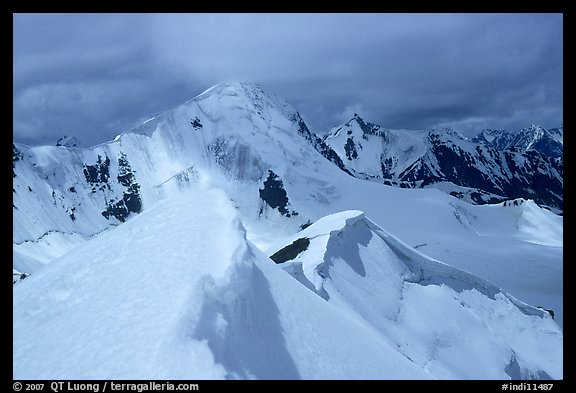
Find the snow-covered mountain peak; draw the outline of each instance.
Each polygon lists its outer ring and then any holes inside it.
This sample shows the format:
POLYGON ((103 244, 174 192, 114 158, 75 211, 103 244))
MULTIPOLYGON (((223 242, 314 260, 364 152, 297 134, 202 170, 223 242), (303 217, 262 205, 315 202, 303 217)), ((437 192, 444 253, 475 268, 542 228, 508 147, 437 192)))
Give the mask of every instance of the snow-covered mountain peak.
POLYGON ((260 116, 269 119, 277 111, 288 117, 292 117, 297 113, 288 103, 285 99, 276 94, 267 94, 260 85, 256 83, 240 82, 234 82, 227 81, 218 84, 206 90, 188 102, 194 102, 204 106, 208 103, 213 103, 217 105, 221 108, 240 109, 247 110, 260 116))
POLYGON ((227 96, 241 96, 245 95, 247 91, 259 91, 263 93, 262 89, 260 85, 256 83, 233 81, 223 81, 205 90, 201 93, 194 97, 192 100, 200 100, 205 99, 212 96, 218 96, 222 97, 227 96))
POLYGON ((442 129, 434 129, 428 134, 432 136, 437 135, 443 138, 443 139, 450 140, 454 141, 455 140, 467 141, 469 139, 464 136, 464 135, 457 131, 449 127, 442 129))
POLYGON ((523 129, 518 132, 523 133, 527 133, 532 140, 532 143, 528 145, 532 148, 532 144, 536 142, 540 139, 544 137, 545 133, 547 133, 546 129, 538 125, 531 124, 527 129, 523 129))
POLYGON ((165 130, 168 125, 182 135, 173 137, 183 139, 188 131, 185 123, 190 124, 196 134, 211 135, 214 131, 218 134, 234 134, 234 138, 241 134, 246 135, 247 131, 259 132, 267 130, 274 126, 284 130, 292 128, 291 124, 301 121, 299 114, 285 99, 275 93, 266 93, 258 83, 227 81, 212 86, 193 98, 175 108, 147 120, 139 125, 116 137, 115 141, 121 139, 123 135, 132 133, 150 136, 157 131, 165 130), (206 123, 213 123, 216 127, 205 127, 206 123))
POLYGON ((534 124, 531 124, 527 129, 531 131, 534 131, 542 133, 545 129, 542 126, 534 124))
MULTIPOLYGON (((266 93, 256 84, 233 82, 226 82, 217 85, 179 106, 154 117, 108 142, 89 148, 70 149, 66 147, 46 146, 29 147, 18 144, 13 145, 14 207, 14 242, 36 242, 47 233, 79 233, 83 236, 92 236, 108 227, 123 222, 133 213, 137 213, 159 200, 182 191, 202 178, 210 178, 215 183, 227 184, 234 181, 249 181, 251 185, 258 184, 243 205, 257 213, 261 208, 258 187, 266 194, 264 183, 269 175, 272 183, 285 192, 290 186, 284 179, 288 176, 298 177, 298 167, 306 167, 302 175, 312 167, 325 173, 339 172, 316 151, 309 141, 316 142, 301 118, 287 102, 276 95, 266 93)), ((295 212, 287 207, 289 195, 279 199, 284 203, 276 206, 274 197, 268 194, 269 202, 287 215, 295 212)))
POLYGON ((252 83, 247 83, 231 81, 226 81, 217 84, 207 89, 189 101, 200 101, 208 99, 223 99, 226 97, 234 97, 240 100, 247 100, 249 95, 256 96, 264 93, 258 84, 252 83), (253 94, 249 94, 250 91, 253 94))
POLYGON ((199 98, 213 94, 222 94, 222 92, 228 91, 232 93, 235 91, 237 92, 242 90, 242 83, 234 81, 223 81, 208 88, 194 98, 199 98))
POLYGON ((347 135, 357 139, 362 138, 366 139, 365 135, 382 135, 382 128, 378 125, 365 121, 362 117, 355 113, 353 117, 349 120, 341 125, 333 128, 329 131, 325 139, 330 138, 338 137, 343 129, 347 135))

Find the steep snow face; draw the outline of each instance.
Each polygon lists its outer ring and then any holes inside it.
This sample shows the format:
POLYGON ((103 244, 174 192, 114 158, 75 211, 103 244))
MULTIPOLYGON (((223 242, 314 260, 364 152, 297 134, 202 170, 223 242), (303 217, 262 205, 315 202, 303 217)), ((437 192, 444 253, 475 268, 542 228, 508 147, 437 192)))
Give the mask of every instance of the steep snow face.
POLYGON ((499 379, 562 378, 562 334, 547 312, 524 304, 487 281, 429 258, 410 247, 370 221, 360 211, 348 211, 326 217, 285 241, 285 245, 270 251, 283 268, 315 294, 347 312, 356 314, 376 328, 395 347, 408 358, 438 378, 499 379), (299 244, 298 249, 289 250, 295 244, 299 244))
MULTIPOLYGON (((148 120, 140 126, 120 135, 113 141, 85 149, 50 146, 30 147, 19 144, 13 145, 13 239, 16 253, 26 254, 33 258, 29 263, 16 263, 21 267, 39 266, 46 261, 34 258, 39 244, 53 234, 86 238, 125 221, 162 198, 179 193, 198 182, 219 182, 233 194, 244 211, 272 215, 279 210, 261 199, 258 190, 263 184, 271 167, 280 180, 311 171, 329 173, 337 170, 331 163, 323 159, 302 137, 303 122, 297 113, 284 101, 277 97, 265 94, 258 86, 238 83, 223 83, 212 88, 173 110, 148 120)), ((294 220, 295 227, 307 220, 303 216, 294 220)), ((63 246, 57 257, 71 249, 63 246)))
MULTIPOLYGON (((177 168, 166 173, 163 177, 167 178, 193 165, 201 166, 216 166, 234 179, 245 181, 256 181, 266 177, 268 168, 279 161, 285 161, 291 165, 302 166, 302 159, 309 158, 310 147, 304 146, 298 133, 297 114, 286 102, 266 94, 258 86, 239 83, 223 83, 206 91, 187 103, 132 130, 131 133, 150 135, 154 142, 155 138, 165 146, 170 155, 169 161, 177 163, 177 168)), ((120 137, 121 141, 129 134, 125 134, 120 137)))
POLYGON ((13 231, 14 269, 31 273, 50 260, 63 254, 90 237, 124 221, 132 215, 141 211, 144 197, 133 168, 118 144, 108 144, 97 146, 91 149, 72 149, 61 146, 47 146, 31 147, 15 144, 13 148, 14 154, 18 159, 14 161, 13 186, 13 231))
POLYGON ((371 326, 353 314, 327 303, 294 280, 248 242, 235 209, 223 192, 211 189, 198 189, 161 201, 138 216, 78 247, 15 286, 13 301, 13 374, 16 379, 296 379, 387 379, 426 379, 434 377, 402 354, 371 326))

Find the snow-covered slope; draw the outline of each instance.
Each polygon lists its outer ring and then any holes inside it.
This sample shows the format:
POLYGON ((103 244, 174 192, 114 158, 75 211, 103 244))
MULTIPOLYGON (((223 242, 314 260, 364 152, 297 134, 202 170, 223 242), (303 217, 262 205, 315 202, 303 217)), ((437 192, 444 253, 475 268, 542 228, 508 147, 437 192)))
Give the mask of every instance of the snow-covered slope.
POLYGON ((454 130, 433 131, 429 132, 385 129, 377 125, 366 122, 356 114, 351 120, 329 131, 323 140, 341 159, 346 170, 357 177, 402 187, 430 187, 438 189, 472 203, 493 203, 521 197, 534 200, 553 209, 562 209, 563 190, 562 129, 547 130, 534 126, 517 133, 486 131, 470 141, 454 130))
POLYGON ((282 248, 270 250, 271 257, 306 287, 327 301, 366 320, 384 335, 402 353, 421 367, 439 378, 502 379, 507 377, 528 379, 550 377, 555 379, 562 378, 562 334, 546 311, 523 304, 487 281, 429 258, 410 247, 369 220, 360 211, 347 211, 325 217, 287 240, 282 248))
POLYGON ((15 286, 14 290, 13 361, 14 379, 219 379, 223 378, 292 379, 321 379, 334 378, 357 379, 426 379, 434 377, 402 354, 370 325, 360 318, 328 303, 300 285, 246 240, 245 233, 232 205, 222 191, 205 189, 187 193, 163 201, 126 223, 98 236, 15 286))

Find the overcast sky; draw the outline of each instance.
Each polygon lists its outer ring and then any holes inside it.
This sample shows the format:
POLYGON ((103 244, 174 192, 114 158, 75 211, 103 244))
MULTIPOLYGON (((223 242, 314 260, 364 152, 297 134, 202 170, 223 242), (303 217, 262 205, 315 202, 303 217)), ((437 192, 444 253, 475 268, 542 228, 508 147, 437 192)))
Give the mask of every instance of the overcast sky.
POLYGON ((563 14, 14 14, 13 101, 14 141, 31 144, 54 144, 61 135, 77 135, 84 146, 101 143, 155 115, 182 103, 221 81, 244 81, 260 83, 264 90, 279 93, 296 108, 313 131, 320 134, 358 113, 366 120, 388 128, 423 129, 451 127, 469 136, 484 128, 520 129, 533 123, 549 128, 563 125, 563 14))

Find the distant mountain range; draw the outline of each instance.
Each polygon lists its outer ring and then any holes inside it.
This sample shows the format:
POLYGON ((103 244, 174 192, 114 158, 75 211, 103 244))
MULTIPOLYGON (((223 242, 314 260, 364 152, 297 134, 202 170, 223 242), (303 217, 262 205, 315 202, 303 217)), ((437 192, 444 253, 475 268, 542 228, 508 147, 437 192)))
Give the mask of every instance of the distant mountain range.
POLYGON ((329 147, 318 149, 325 157, 334 161, 334 153, 342 170, 356 177, 405 188, 436 188, 472 203, 495 203, 514 198, 532 199, 537 203, 559 213, 563 208, 563 128, 546 129, 533 125, 520 131, 486 130, 470 140, 452 129, 425 131, 390 130, 366 121, 356 114, 352 119, 330 130, 316 145, 329 147))

